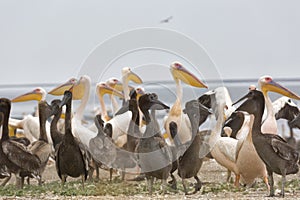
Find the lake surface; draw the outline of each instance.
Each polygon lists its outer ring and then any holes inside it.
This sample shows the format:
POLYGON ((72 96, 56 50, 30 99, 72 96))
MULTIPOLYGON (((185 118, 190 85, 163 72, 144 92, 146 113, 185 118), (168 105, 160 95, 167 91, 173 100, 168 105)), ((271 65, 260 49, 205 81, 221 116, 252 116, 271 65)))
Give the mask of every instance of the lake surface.
MULTIPOLYGON (((213 81, 207 81, 210 90, 220 86, 226 86, 231 96, 233 102, 237 100, 248 92, 249 85, 253 84, 257 85, 257 80, 224 80, 223 82, 213 81)), ((176 91, 174 82, 147 82, 142 85, 146 92, 154 92, 158 94, 159 99, 171 107, 175 101, 176 97, 176 91)), ((21 94, 31 91, 37 87, 43 87, 47 91, 49 91, 55 87, 60 84, 33 84, 29 85, 4 85, 0 86, 0 97, 5 97, 11 99, 21 94)), ((30 114, 34 112, 37 105, 37 101, 27 101, 29 102, 12 103, 11 117, 16 118, 23 118, 24 115, 30 114)), ((92 86, 90 99, 87 107, 85 111, 85 119, 90 122, 91 122, 95 114, 95 109, 99 107, 99 103, 94 91, 96 90, 92 86)), ((209 89, 195 88, 188 86, 183 83, 183 102, 193 99, 197 98, 207 91, 209 89)), ((277 80, 277 82, 290 89, 300 95, 300 79, 289 79, 291 80, 283 79, 277 80)), ((278 130, 281 134, 286 135, 285 132, 289 131, 285 120, 279 120, 278 123, 279 123, 278 130)), ((48 95, 46 99, 49 103, 54 99, 61 98, 63 97, 48 95)), ((271 100, 275 100, 281 96, 274 93, 269 93, 271 100)), ((108 109, 110 109, 111 105, 110 101, 106 95, 104 98, 108 109)), ((158 111, 158 118, 160 119, 166 114, 165 111, 158 111)), ((80 101, 74 101, 73 106, 75 111, 76 107, 79 105, 80 101)), ((299 102, 293 101, 298 105, 299 105, 299 102)))

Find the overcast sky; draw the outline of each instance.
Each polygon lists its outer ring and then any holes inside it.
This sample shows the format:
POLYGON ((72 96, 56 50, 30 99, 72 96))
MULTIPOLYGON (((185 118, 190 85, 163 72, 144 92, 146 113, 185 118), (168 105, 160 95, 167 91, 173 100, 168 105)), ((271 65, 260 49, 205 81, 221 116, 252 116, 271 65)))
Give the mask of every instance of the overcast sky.
MULTIPOLYGON (((246 1, 242 0, 231 0, 221 1, 213 0, 205 1, 187 0, 181 1, 167 0, 163 1, 157 0, 144 1, 136 0, 119 1, 115 0, 106 1, 102 0, 68 0, 34 1, 0 0, 0 57, 1 75, 0 84, 45 83, 55 83, 62 82, 78 74, 91 53, 102 43, 119 34, 131 30, 147 27, 154 27, 176 31, 194 40, 202 46, 216 65, 223 79, 249 78, 257 78, 263 75, 268 74, 278 78, 300 78, 300 22, 299 1, 259 0, 246 1), (159 23, 168 16, 174 16, 168 23, 159 23)), ((111 70, 103 78, 111 76, 120 77, 120 69, 125 66, 151 66, 150 57, 159 66, 168 66, 173 59, 181 60, 179 56, 173 58, 170 53, 154 51, 154 52, 143 51, 124 56, 115 63, 111 70), (144 58, 144 54, 153 56, 144 58)), ((163 79, 156 70, 148 70, 146 74, 140 75, 148 80, 163 79)), ((113 45, 115 49, 122 48, 123 42, 113 45)), ((179 40, 174 40, 174 44, 181 46, 183 42, 179 40)), ((148 41, 154 39, 148 36, 143 38, 148 41)), ((103 59, 106 55, 98 55, 98 59, 103 59)), ((169 75, 166 79, 172 79, 169 75)))

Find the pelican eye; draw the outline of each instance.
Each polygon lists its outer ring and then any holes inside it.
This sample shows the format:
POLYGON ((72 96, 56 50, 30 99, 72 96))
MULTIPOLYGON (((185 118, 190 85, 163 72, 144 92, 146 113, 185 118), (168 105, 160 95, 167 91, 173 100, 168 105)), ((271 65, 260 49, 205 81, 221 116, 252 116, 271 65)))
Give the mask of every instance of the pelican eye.
POLYGON ((271 77, 267 77, 266 76, 265 81, 268 82, 272 81, 272 78, 271 77))

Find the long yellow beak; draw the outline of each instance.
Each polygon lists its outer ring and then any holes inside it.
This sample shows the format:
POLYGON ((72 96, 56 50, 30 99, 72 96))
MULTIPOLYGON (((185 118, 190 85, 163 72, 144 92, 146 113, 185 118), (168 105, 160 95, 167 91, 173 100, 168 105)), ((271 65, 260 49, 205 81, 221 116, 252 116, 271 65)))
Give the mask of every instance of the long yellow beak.
POLYGON ((172 74, 174 78, 175 79, 179 79, 186 83, 187 84, 195 87, 204 88, 208 88, 207 85, 206 85, 195 76, 182 66, 183 65, 177 62, 175 62, 171 64, 171 68, 170 69, 172 74))
POLYGON ((128 75, 128 80, 130 80, 134 82, 134 83, 141 84, 143 83, 142 79, 136 74, 134 72, 130 71, 128 75))
POLYGON ((12 99, 11 102, 22 102, 35 100, 37 101, 41 101, 42 97, 42 94, 37 92, 38 91, 34 90, 33 91, 23 94, 12 99))
POLYGON ((123 86, 122 81, 121 83, 118 79, 116 82, 108 84, 108 86, 114 89, 119 91, 123 91, 123 86))
POLYGON ((105 94, 111 94, 117 96, 121 98, 124 98, 123 94, 113 88, 109 87, 108 85, 104 83, 99 83, 101 84, 97 84, 96 88, 98 93, 99 93, 99 95, 103 96, 105 94))
POLYGON ((142 84, 143 82, 142 80, 138 75, 131 71, 132 70, 128 67, 124 67, 122 70, 122 76, 127 76, 125 77, 129 80, 127 81, 132 81, 138 84, 142 84))
POLYGON ((72 98, 73 100, 77 100, 82 99, 84 92, 84 85, 80 83, 77 79, 73 78, 72 78, 66 82, 60 85, 48 92, 48 94, 55 95, 55 96, 59 96, 64 95, 64 91, 73 89, 72 90, 73 97, 72 98))
POLYGON ((278 83, 274 82, 276 81, 271 80, 270 82, 261 84, 261 89, 263 93, 265 93, 269 91, 278 93, 288 97, 291 98, 298 100, 300 100, 300 96, 299 96, 293 92, 283 86, 278 83))

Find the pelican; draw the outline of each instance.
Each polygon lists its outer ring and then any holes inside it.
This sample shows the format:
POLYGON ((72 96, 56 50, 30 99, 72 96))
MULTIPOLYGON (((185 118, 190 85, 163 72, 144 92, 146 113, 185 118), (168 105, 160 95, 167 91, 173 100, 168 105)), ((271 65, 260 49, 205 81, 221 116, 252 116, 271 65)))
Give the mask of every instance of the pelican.
MULTIPOLYGON (((269 196, 274 196, 274 187, 273 172, 282 175, 281 186, 281 196, 284 197, 284 188, 286 175, 291 174, 296 174, 299 170, 298 161, 299 163, 299 155, 297 151, 287 143, 284 139, 279 136, 272 133, 262 133, 261 129, 262 123, 261 125, 265 104, 265 95, 261 92, 256 90, 252 90, 238 101, 239 102, 245 99, 247 99, 239 108, 239 110, 249 112, 247 113, 252 114, 253 121, 252 136, 253 143, 258 155, 266 165, 270 183, 270 191, 269 196)), ((289 91, 285 92, 289 94, 289 91)))
MULTIPOLYGON (((72 131, 75 136, 79 138, 82 143, 88 147, 90 139, 96 137, 97 133, 90 130, 82 125, 81 121, 83 117, 83 113, 86 106, 89 98, 91 81, 87 75, 83 75, 79 80, 72 78, 65 83, 55 88, 49 92, 49 94, 56 95, 63 95, 65 90, 68 90, 73 87, 73 100, 77 99, 81 99, 81 102, 74 115, 72 119, 72 131)), ((131 116, 130 112, 127 112, 117 116, 108 121, 112 125, 113 129, 113 135, 112 139, 119 147, 123 146, 126 142, 126 135, 129 123, 131 116)), ((142 83, 142 80, 134 73, 130 70, 131 69, 127 67, 122 69, 123 78, 124 98, 129 100, 129 89, 128 82, 131 80, 137 83, 142 83)))
MULTIPOLYGON (((37 141, 39 138, 40 133, 39 130, 39 115, 37 111, 36 115, 37 116, 28 115, 22 120, 10 119, 9 121, 10 125, 14 126, 15 127, 21 127, 24 131, 24 135, 32 142, 37 141)), ((15 103, 16 102, 21 102, 35 100, 39 102, 47 100, 46 99, 46 92, 43 88, 39 87, 32 91, 21 95, 11 100, 11 102, 15 103)), ((50 124, 47 120, 46 125, 46 132, 48 140, 48 141, 52 146, 52 139, 50 133, 50 124)), ((39 109, 36 110, 38 111, 39 109)))
POLYGON ((293 99, 300 100, 300 97, 286 88, 277 83, 273 80, 271 76, 262 76, 258 81, 258 85, 264 96, 266 107, 267 116, 263 122, 262 127, 261 126, 262 133, 266 132, 267 133, 277 134, 277 125, 273 107, 272 103, 268 95, 268 91, 270 91, 278 93, 293 99))
MULTIPOLYGON (((249 120, 244 120, 249 124, 243 124, 244 128, 241 130, 248 131, 245 137, 240 139, 239 139, 237 144, 235 157, 236 155, 236 166, 238 170, 238 172, 236 175, 236 183, 238 184, 241 176, 244 184, 250 185, 253 184, 254 180, 257 178, 262 178, 268 189, 269 190, 270 189, 268 181, 268 177, 266 167, 265 165, 259 157, 256 151, 252 141, 252 126, 254 121, 253 120, 247 112, 240 111, 236 111, 236 113, 239 113, 245 116, 245 118, 249 118, 249 120)), ((239 110, 239 108, 236 109, 239 110)))
MULTIPOLYGON (((111 119, 108 115, 106 107, 103 96, 106 94, 109 94, 110 96, 110 98, 115 100, 113 96, 117 96, 121 98, 124 98, 123 94, 122 94, 116 90, 109 86, 105 83, 103 82, 101 82, 96 85, 96 94, 99 100, 100 105, 101 109, 101 115, 102 119, 104 122, 108 122, 111 119)), ((91 131, 96 132, 97 130, 97 128, 94 122, 89 128, 91 131)))
POLYGON ((144 133, 144 137, 140 138, 140 139, 136 147, 136 150, 139 164, 143 172, 146 175, 148 188, 150 195, 152 194, 152 188, 154 177, 158 179, 162 179, 163 187, 165 192, 166 180, 169 175, 170 171, 172 167, 172 153, 170 148, 162 137, 157 137, 157 132, 155 124, 153 124, 153 120, 149 112, 149 108, 158 109, 168 109, 169 107, 159 101, 157 95, 154 93, 150 94, 145 94, 140 97, 138 103, 140 108, 144 115, 146 123, 146 129, 144 133))
POLYGON ((182 108, 181 104, 183 92, 182 91, 181 81, 182 81, 192 86, 202 88, 207 88, 207 86, 187 70, 183 67, 183 65, 178 62, 175 62, 171 64, 170 69, 176 84, 176 94, 177 98, 174 104, 171 108, 169 113, 165 120, 164 126, 168 138, 171 138, 169 127, 169 123, 173 121, 177 124, 178 130, 178 135, 181 142, 181 143, 185 143, 191 139, 191 125, 187 115, 182 112, 182 108))
MULTIPOLYGON (((248 115, 244 115, 244 113, 240 112, 233 112, 231 116, 227 119, 224 125, 223 132, 222 131, 223 136, 228 136, 237 139, 242 139, 248 135, 249 129, 250 116, 248 115)), ((283 96, 272 102, 273 109, 275 116, 276 120, 281 119, 286 119, 290 123, 299 113, 300 112, 296 104, 289 98, 285 96, 283 96)), ((289 139, 293 140, 293 142, 291 141, 294 145, 295 140, 292 135, 293 135, 292 127, 290 127, 291 136, 289 139)))
POLYGON ((60 104, 60 107, 66 104, 65 133, 62 140, 58 145, 56 155, 56 166, 57 172, 59 176, 62 181, 63 186, 66 181, 67 176, 76 177, 81 176, 82 180, 82 186, 84 189, 84 182, 87 178, 89 168, 88 165, 88 161, 86 148, 73 136, 71 129, 71 110, 72 96, 72 92, 68 91, 65 91, 63 99, 60 104))
POLYGON ((70 90, 72 87, 73 99, 74 100, 81 99, 81 101, 79 107, 77 108, 75 113, 72 119, 72 132, 76 138, 77 137, 87 148, 89 146, 89 142, 91 138, 96 137, 97 133, 90 130, 82 125, 82 122, 84 110, 88 102, 90 94, 91 80, 89 76, 85 75, 83 75, 79 80, 72 78, 68 81, 65 83, 55 88, 49 92, 49 94, 56 95, 63 95, 66 90, 70 90))
POLYGON ((41 161, 38 156, 34 155, 28 150, 27 150, 25 146, 10 139, 8 133, 8 124, 11 106, 11 100, 4 98, 0 98, 0 111, 3 115, 3 133, 0 142, 0 169, 7 169, 8 173, 15 173, 17 181, 16 182, 19 187, 22 185, 19 185, 21 180, 20 173, 22 171, 27 171, 34 175, 39 175, 39 169, 41 166, 41 161))
MULTIPOLYGON (((39 139, 31 144, 28 148, 32 154, 36 155, 39 159, 41 163, 41 165, 38 171, 39 176, 38 183, 40 186, 42 183, 42 176, 51 153, 52 153, 52 147, 53 146, 48 143, 48 139, 46 133, 46 127, 45 125, 47 120, 50 116, 52 111, 51 108, 46 101, 40 101, 38 105, 39 119, 39 129, 40 133, 39 135, 39 139)), ((23 187, 24 180, 24 176, 23 175, 21 182, 21 187, 23 187)))
MULTIPOLYGON (((112 138, 116 145, 120 147, 122 147, 127 141, 127 132, 132 115, 131 111, 127 111, 125 112, 117 115, 113 118, 107 122, 111 124, 113 128, 113 133, 112 138)), ((126 67, 122 69, 122 72, 123 92, 125 104, 129 105, 128 104, 130 97, 129 95, 130 91, 129 81, 132 81, 138 84, 142 84, 142 80, 138 75, 131 71, 130 67, 126 67)))
MULTIPOLYGON (((210 147, 211 151, 210 152, 213 158, 221 165, 225 167, 232 172, 237 176, 238 174, 238 170, 236 164, 236 160, 235 156, 237 144, 238 140, 228 137, 221 137, 221 132, 225 119, 226 101, 225 94, 229 91, 224 87, 220 87, 206 93, 204 94, 211 98, 211 106, 214 112, 217 121, 212 130, 209 139, 208 143, 210 147)), ((238 186, 238 182, 235 182, 235 185, 238 186)))
MULTIPOLYGON (((109 79, 106 82, 107 85, 112 88, 120 92, 124 91, 123 90, 123 88, 122 84, 117 78, 113 77, 109 79)), ((118 110, 119 108, 119 105, 115 98, 113 94, 109 94, 111 102, 112 102, 113 112, 114 115, 118 110)), ((131 90, 134 88, 130 86, 129 85, 129 89, 131 90)))
MULTIPOLYGON (((258 155, 253 144, 252 139, 252 128, 253 120, 251 123, 249 115, 243 113, 237 112, 231 117, 232 121, 231 126, 236 121, 238 122, 241 117, 244 117, 244 119, 240 120, 240 124, 243 124, 237 136, 241 137, 240 138, 237 145, 236 152, 236 166, 237 170, 235 182, 237 186, 241 175, 244 183, 248 184, 252 184, 256 178, 261 177, 264 181, 269 191, 270 189, 267 177, 268 177, 267 170, 263 162, 258 155)), ((265 76, 265 78, 261 79, 261 87, 264 91, 264 97, 270 100, 267 95, 267 91, 271 91, 279 93, 287 96, 296 98, 297 96, 295 94, 271 80, 270 77, 265 76)), ((285 98, 281 98, 272 104, 271 101, 265 103, 270 107, 271 115, 269 111, 266 120, 269 120, 269 126, 265 126, 265 130, 270 130, 271 133, 274 129, 274 127, 269 127, 272 121, 271 114, 273 115, 274 121, 275 119, 274 112, 278 112, 279 108, 282 107, 285 98)), ((227 125, 230 125, 230 120, 229 123, 227 121, 227 125)), ((241 110, 237 107, 237 111, 241 110)), ((233 131, 236 132, 237 130, 233 131)))

